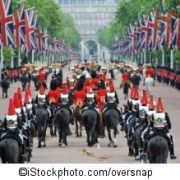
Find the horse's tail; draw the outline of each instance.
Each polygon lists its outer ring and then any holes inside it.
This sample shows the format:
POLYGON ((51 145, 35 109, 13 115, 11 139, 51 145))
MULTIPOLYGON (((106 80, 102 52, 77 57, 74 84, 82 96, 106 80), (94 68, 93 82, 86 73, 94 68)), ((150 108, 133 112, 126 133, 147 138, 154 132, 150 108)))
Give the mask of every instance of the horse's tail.
POLYGON ((106 113, 105 116, 105 120, 108 128, 113 129, 117 129, 117 126, 119 122, 119 119, 116 120, 110 112, 110 111, 106 113))
POLYGON ((149 157, 154 156, 155 158, 155 162, 158 163, 167 163, 167 158, 169 149, 168 142, 164 137, 160 136, 157 136, 149 140, 150 142, 148 144, 148 154, 151 156, 149 157))
POLYGON ((86 130, 88 130, 89 119, 88 115, 84 115, 83 118, 83 123, 85 126, 86 130))
POLYGON ((12 163, 18 163, 18 159, 15 158, 16 155, 18 158, 19 154, 19 147, 18 143, 15 139, 14 143, 15 141, 15 144, 11 142, 10 143, 10 139, 6 139, 8 138, 1 140, 0 145, 0 155, 2 162, 3 163, 7 163, 5 162, 12 163), (12 146, 14 145, 18 145, 17 152, 15 152, 12 150, 12 146), (18 153, 17 155, 16 153, 17 153, 18 153))
POLYGON ((67 122, 66 121, 66 116, 64 111, 62 110, 64 109, 60 109, 57 113, 55 120, 55 122, 58 128, 65 128, 67 122))

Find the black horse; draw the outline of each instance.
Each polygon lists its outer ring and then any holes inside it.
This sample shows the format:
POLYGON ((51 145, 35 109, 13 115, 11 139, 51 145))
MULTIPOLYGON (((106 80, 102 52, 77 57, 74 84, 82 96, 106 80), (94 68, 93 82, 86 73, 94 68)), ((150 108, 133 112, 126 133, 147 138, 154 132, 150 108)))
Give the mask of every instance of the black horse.
POLYGON ((149 140, 147 148, 148 160, 149 158, 149 163, 167 163, 168 153, 169 151, 169 147, 167 139, 165 137, 158 135, 153 137, 149 140))
POLYGON ((132 114, 131 114, 127 120, 126 124, 126 128, 125 128, 127 132, 126 137, 127 135, 127 142, 129 151, 128 154, 130 156, 134 156, 132 155, 136 156, 138 155, 137 150, 135 153, 136 148, 134 148, 134 129, 136 122, 137 118, 136 120, 137 117, 132 114))
POLYGON ((24 163, 22 159, 21 158, 22 151, 22 147, 19 143, 17 139, 12 137, 13 138, 8 138, 10 137, 6 138, 5 138, 0 141, 0 155, 2 163, 24 163))
POLYGON ((71 135, 69 134, 70 132, 69 125, 71 117, 70 112, 67 108, 61 107, 62 108, 58 109, 55 115, 55 124, 58 130, 59 136, 59 140, 58 145, 61 146, 67 146, 67 135, 71 135))
POLYGON ((92 146, 97 143, 98 143, 98 131, 97 133, 98 125, 98 115, 96 111, 92 109, 88 108, 90 109, 85 110, 82 114, 82 120, 85 127, 86 132, 87 136, 87 140, 88 146, 92 146))
POLYGON ((120 118, 121 118, 118 111, 116 109, 110 108, 111 109, 107 109, 103 114, 103 119, 105 124, 107 128, 109 141, 110 141, 108 145, 110 148, 112 144, 113 147, 117 147, 116 135, 118 134, 118 126, 120 122, 120 118), (113 130, 113 137, 114 135, 113 139, 111 135, 111 130, 113 130))
POLYGON ((37 128, 38 142, 38 148, 42 148, 40 147, 42 146, 46 147, 46 143, 45 139, 46 135, 47 126, 49 119, 49 114, 47 110, 40 106, 38 108, 37 106, 36 113, 37 128))
POLYGON ((136 128, 135 126, 134 132, 134 136, 133 141, 134 153, 135 151, 134 155, 136 158, 136 160, 140 160, 141 156, 140 158, 141 154, 140 156, 140 151, 139 151, 141 148, 141 136, 143 129, 144 129, 143 124, 138 125, 136 128), (139 156, 137 159, 138 154, 139 156))

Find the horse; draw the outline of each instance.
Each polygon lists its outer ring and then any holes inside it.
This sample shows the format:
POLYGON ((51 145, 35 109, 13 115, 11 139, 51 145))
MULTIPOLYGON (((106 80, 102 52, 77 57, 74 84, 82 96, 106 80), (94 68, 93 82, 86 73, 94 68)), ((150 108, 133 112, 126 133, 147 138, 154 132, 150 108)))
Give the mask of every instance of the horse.
POLYGON ((38 106, 36 110, 36 115, 37 127, 38 143, 38 148, 42 148, 40 147, 42 146, 46 147, 46 143, 45 139, 46 135, 47 126, 49 119, 49 115, 48 111, 41 106, 38 106))
POLYGON ((105 124, 107 128, 108 135, 109 141, 110 141, 108 145, 109 147, 114 146, 112 147, 117 147, 117 144, 116 137, 118 133, 118 123, 119 125, 121 120, 119 120, 123 118, 121 117, 120 117, 119 113, 116 109, 110 108, 111 109, 107 109, 103 114, 103 119, 105 124), (111 134, 111 130, 113 130, 113 136, 114 134, 113 140, 111 134))
POLYGON ((89 108, 83 112, 82 115, 82 120, 85 127, 86 132, 87 136, 87 143, 89 147, 93 146, 94 144, 98 143, 98 134, 97 130, 98 126, 98 115, 96 111, 93 109, 89 108))
POLYGON ((136 128, 135 126, 134 133, 133 143, 134 147, 134 153, 135 151, 134 155, 136 158, 136 160, 140 160, 139 157, 141 158, 139 153, 141 153, 139 151, 141 147, 141 134, 143 130, 144 129, 143 124, 138 125, 136 128), (138 154, 139 156, 137 159, 138 154))
POLYGON ((134 114, 130 114, 130 115, 127 120, 126 123, 125 131, 127 134, 126 133, 127 138, 128 150, 129 151, 128 154, 130 156, 135 155, 136 157, 137 153, 137 152, 133 151, 135 150, 134 147, 134 135, 133 131, 136 123, 136 118, 137 118, 134 114))
POLYGON ((154 79, 151 77, 146 77, 144 81, 144 83, 148 96, 150 96, 152 91, 152 87, 154 86, 154 79))
POLYGON ((0 155, 2 163, 23 163, 25 162, 21 159, 22 149, 22 145, 21 147, 17 139, 12 137, 7 137, 9 138, 3 138, 0 142, 0 155))
POLYGON ((59 108, 56 112, 55 117, 55 124, 58 130, 59 138, 59 144, 57 145, 62 146, 67 146, 67 135, 69 135, 69 124, 71 117, 70 112, 67 108, 63 107, 59 108))
POLYGON ((147 148, 148 160, 149 158, 149 163, 167 163, 168 153, 169 151, 169 147, 167 139, 165 137, 159 135, 152 137, 148 142, 147 148))
POLYGON ((75 122, 75 131, 76 137, 82 137, 82 128, 83 124, 82 117, 81 108, 83 104, 82 101, 77 101, 76 106, 75 104, 75 108, 73 114, 73 119, 75 122))

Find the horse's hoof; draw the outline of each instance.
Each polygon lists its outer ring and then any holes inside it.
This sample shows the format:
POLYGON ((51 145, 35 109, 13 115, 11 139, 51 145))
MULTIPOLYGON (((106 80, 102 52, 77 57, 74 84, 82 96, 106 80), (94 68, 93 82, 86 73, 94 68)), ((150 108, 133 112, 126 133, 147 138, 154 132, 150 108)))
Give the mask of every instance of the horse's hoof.
POLYGON ((117 148, 117 144, 114 144, 113 147, 116 148, 117 148))
POLYGON ((173 160, 178 158, 174 155, 170 155, 170 159, 173 160))
POLYGON ((46 144, 44 144, 44 147, 46 147, 46 144))
POLYGON ((138 154, 138 156, 135 156, 135 160, 139 160, 137 161, 141 160, 141 158, 138 154))
POLYGON ((112 143, 110 143, 109 142, 108 147, 112 147, 112 143))
POLYGON ((62 147, 66 147, 67 145, 63 143, 62 146, 62 147))
POLYGON ((38 145, 38 148, 41 148, 41 145, 38 145))
POLYGON ((62 145, 62 143, 60 143, 57 145, 61 147, 62 145))
POLYGON ((130 153, 129 151, 128 156, 133 156, 134 155, 131 151, 130 153))
POLYGON ((45 142, 43 140, 41 143, 42 144, 40 145, 45 147, 45 142))

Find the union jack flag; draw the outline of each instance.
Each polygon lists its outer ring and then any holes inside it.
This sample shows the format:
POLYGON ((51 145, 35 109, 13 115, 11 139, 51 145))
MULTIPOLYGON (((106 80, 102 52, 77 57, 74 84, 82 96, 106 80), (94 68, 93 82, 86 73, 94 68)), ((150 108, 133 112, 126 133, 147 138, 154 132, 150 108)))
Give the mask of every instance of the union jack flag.
POLYGON ((55 38, 54 37, 53 43, 52 41, 54 52, 57 54, 61 53, 60 52, 60 41, 55 38))
POLYGON ((177 50, 175 49, 180 48, 180 18, 177 18, 175 14, 174 16, 171 16, 171 36, 170 34, 171 38, 170 47, 168 47, 172 50, 177 50))
POLYGON ((24 8, 24 0, 22 3, 21 1, 18 5, 18 7, 15 13, 14 14, 14 25, 15 37, 15 41, 16 47, 18 47, 25 44, 25 23, 24 8))
POLYGON ((36 45, 37 43, 38 53, 40 53, 41 55, 42 51, 42 38, 43 34, 41 29, 36 28, 35 32, 36 32, 37 37, 36 42, 37 40, 36 45))
POLYGON ((147 48, 148 38, 148 28, 147 24, 148 26, 147 21, 145 15, 141 20, 139 20, 140 26, 141 28, 139 30, 141 33, 140 37, 141 35, 141 40, 140 49, 143 50, 141 49, 146 49, 147 48))
POLYGON ((13 20, 12 7, 11 0, 0 0, 0 30, 2 46, 4 47, 5 46, 14 46, 14 33, 13 20))
POLYGON ((25 10, 25 33, 26 45, 26 49, 29 51, 36 48, 35 33, 35 28, 36 24, 37 20, 36 22, 37 18, 36 19, 35 14, 33 8, 25 10))
POLYGON ((157 37, 156 40, 156 50, 163 50, 164 46, 166 45, 167 37, 167 26, 166 15, 164 15, 166 16, 162 15, 158 23, 157 37))
POLYGON ((151 12, 148 20, 148 42, 147 47, 149 50, 153 50, 155 46, 156 30, 156 28, 155 30, 156 26, 155 21, 156 23, 155 13, 151 12))
POLYGON ((47 30, 45 30, 43 35, 42 36, 42 49, 44 54, 47 54, 48 52, 48 42, 49 36, 47 32, 47 30))
POLYGON ((137 52, 140 52, 141 50, 141 24, 139 20, 138 20, 136 24, 136 31, 135 29, 136 33, 136 46, 137 52))

